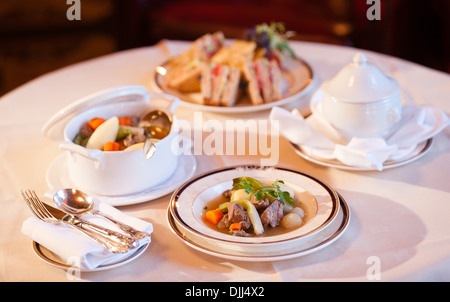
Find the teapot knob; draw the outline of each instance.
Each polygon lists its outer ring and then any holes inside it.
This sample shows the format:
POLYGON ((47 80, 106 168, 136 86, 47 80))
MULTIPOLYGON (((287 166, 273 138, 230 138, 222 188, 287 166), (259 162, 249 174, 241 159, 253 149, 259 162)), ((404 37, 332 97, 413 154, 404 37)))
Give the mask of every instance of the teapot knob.
POLYGON ((363 53, 359 52, 353 57, 353 60, 354 64, 358 65, 362 65, 366 64, 367 60, 367 58, 363 53))

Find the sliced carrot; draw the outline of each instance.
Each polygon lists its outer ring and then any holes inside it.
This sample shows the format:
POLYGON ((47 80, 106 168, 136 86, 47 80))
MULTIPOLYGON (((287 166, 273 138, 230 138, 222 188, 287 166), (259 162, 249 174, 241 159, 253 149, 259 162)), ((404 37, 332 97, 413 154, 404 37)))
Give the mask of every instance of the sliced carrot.
POLYGON ((220 210, 214 209, 216 210, 210 210, 206 212, 205 217, 208 221, 214 224, 218 224, 223 217, 224 215, 222 211, 220 210))
POLYGON ((94 118, 93 118, 89 121, 87 122, 88 126, 94 130, 104 122, 106 121, 105 119, 97 117, 94 118))
POLYGON ((242 227, 240 223, 233 223, 229 226, 229 230, 241 230, 241 226, 242 227))
POLYGON ((124 117, 118 117, 119 121, 119 125, 127 126, 131 126, 132 124, 132 122, 131 117, 127 116, 122 116, 124 117))
POLYGON ((117 142, 106 142, 104 146, 103 151, 119 151, 120 147, 120 144, 117 142))

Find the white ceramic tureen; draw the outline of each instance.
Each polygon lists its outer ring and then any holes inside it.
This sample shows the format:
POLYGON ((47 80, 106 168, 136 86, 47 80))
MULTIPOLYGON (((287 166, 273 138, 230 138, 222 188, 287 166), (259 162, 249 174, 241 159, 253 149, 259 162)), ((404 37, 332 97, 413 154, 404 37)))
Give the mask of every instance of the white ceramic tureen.
POLYGON ((136 115, 141 116, 152 110, 162 110, 176 122, 173 112, 179 103, 179 99, 167 94, 149 93, 145 87, 134 85, 111 88, 88 96, 71 104, 54 115, 44 126, 43 133, 52 138, 52 129, 65 120, 70 119, 63 129, 63 142, 58 146, 67 152, 66 163, 70 177, 75 187, 86 192, 110 196, 116 196, 134 194, 153 187, 168 180, 177 167, 178 157, 172 148, 174 139, 178 134, 177 126, 173 125, 169 135, 155 143, 156 151, 150 159, 145 158, 142 148, 138 149, 121 151, 104 151, 97 149, 89 149, 76 144, 72 141, 83 124, 94 117, 100 117, 108 119, 114 116, 136 115))
POLYGON ((366 56, 362 53, 358 53, 353 57, 353 62, 347 65, 335 76, 322 84, 321 89, 323 93, 322 106, 324 117, 337 129, 349 137, 358 137, 363 138, 381 136, 394 126, 401 118, 402 107, 400 93, 400 88, 397 82, 384 74, 375 66, 367 62, 366 56))

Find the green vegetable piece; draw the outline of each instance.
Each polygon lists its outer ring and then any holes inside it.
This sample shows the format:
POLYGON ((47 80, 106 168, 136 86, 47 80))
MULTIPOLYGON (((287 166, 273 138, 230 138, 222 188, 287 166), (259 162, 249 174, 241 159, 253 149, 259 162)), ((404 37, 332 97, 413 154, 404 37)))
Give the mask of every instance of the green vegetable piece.
POLYGON ((82 135, 80 134, 82 133, 78 133, 73 140, 74 143, 79 145, 85 147, 89 138, 90 137, 86 137, 82 135))
POLYGON ((281 189, 279 184, 284 184, 283 180, 277 180, 270 186, 265 185, 261 182, 251 177, 241 177, 233 179, 233 190, 245 189, 246 193, 250 194, 249 201, 254 195, 257 201, 263 200, 264 198, 268 198, 270 202, 277 199, 286 204, 294 205, 292 198, 289 192, 285 191, 281 189))
POLYGON ((245 189, 247 194, 259 188, 264 186, 265 185, 261 182, 251 177, 241 177, 233 179, 233 185, 232 190, 245 189))

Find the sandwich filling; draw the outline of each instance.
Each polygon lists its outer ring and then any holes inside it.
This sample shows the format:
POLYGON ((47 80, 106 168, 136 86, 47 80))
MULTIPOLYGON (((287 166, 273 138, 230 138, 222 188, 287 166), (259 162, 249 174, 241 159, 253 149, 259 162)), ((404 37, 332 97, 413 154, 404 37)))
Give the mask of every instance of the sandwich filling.
POLYGON ((201 81, 201 91, 204 104, 219 106, 231 106, 235 104, 239 88, 240 76, 240 70, 234 67, 222 64, 209 63, 211 64, 202 64, 201 81))

